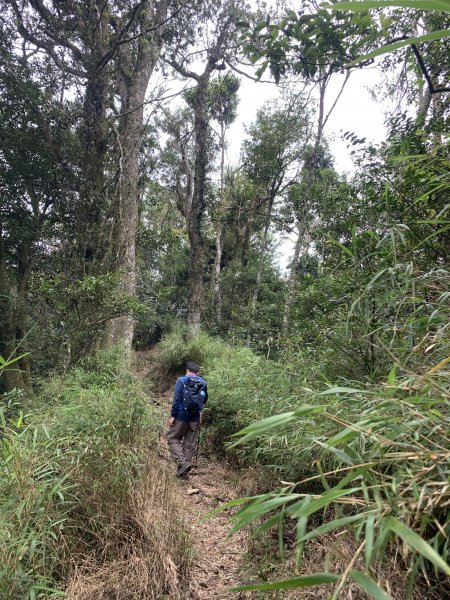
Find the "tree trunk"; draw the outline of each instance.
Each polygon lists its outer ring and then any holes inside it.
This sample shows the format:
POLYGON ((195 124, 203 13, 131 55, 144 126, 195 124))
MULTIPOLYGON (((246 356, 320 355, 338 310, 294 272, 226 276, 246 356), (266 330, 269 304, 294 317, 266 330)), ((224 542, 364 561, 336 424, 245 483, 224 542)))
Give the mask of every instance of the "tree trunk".
POLYGON ((195 106, 195 152, 194 185, 190 215, 188 221, 188 233, 191 250, 190 254, 191 258, 188 300, 187 324, 190 337, 195 338, 200 330, 203 299, 204 246, 201 227, 205 208, 205 190, 207 163, 207 142, 208 126, 207 95, 208 85, 216 60, 210 57, 203 73, 198 79, 195 106))
POLYGON ((250 346, 252 333, 254 328, 254 320, 259 293, 265 256, 266 254, 268 242, 268 235, 271 222, 272 212, 275 198, 273 195, 268 202, 266 221, 261 246, 255 285, 250 306, 250 317, 247 335, 247 345, 250 346))
MULTIPOLYGON (((29 282, 32 271, 33 263, 33 242, 25 239, 18 249, 18 275, 17 304, 14 319, 16 330, 16 338, 21 344, 22 354, 26 347, 23 343, 28 333, 24 330, 27 317, 27 297, 29 286, 29 282)), ((24 356, 18 363, 21 373, 23 383, 28 392, 32 392, 32 383, 30 362, 28 356, 24 356)), ((35 232, 38 232, 40 228, 40 214, 36 218, 35 232)))
POLYGON ((77 212, 77 242, 76 263, 74 267, 76 277, 101 271, 101 265, 105 255, 104 216, 108 205, 107 188, 105 184, 107 167, 106 163, 108 147, 108 131, 107 112, 109 97, 109 85, 108 80, 110 73, 107 66, 98 72, 97 66, 109 48, 109 9, 102 0, 94 0, 100 17, 98 24, 92 31, 92 45, 89 56, 88 80, 83 105, 83 124, 81 134, 84 152, 81 167, 81 179, 79 208, 77 212))
POLYGON ((195 138, 194 151, 195 155, 193 185, 190 208, 185 204, 185 212, 190 248, 190 271, 188 293, 187 321, 188 333, 191 338, 197 337, 200 330, 203 304, 204 254, 204 242, 202 232, 202 222, 206 207, 205 198, 205 190, 208 158, 207 153, 207 147, 209 123, 208 104, 208 87, 210 79, 218 61, 222 55, 222 50, 227 36, 230 23, 226 22, 223 27, 213 47, 208 49, 208 58, 203 72, 199 75, 172 60, 170 64, 182 75, 193 79, 197 82, 194 109, 195 116, 194 121, 195 138))
MULTIPOLYGON (((11 360, 16 358, 17 354, 17 343, 15 322, 14 315, 14 307, 13 294, 11 289, 7 270, 5 253, 3 243, 3 230, 1 222, 0 225, 0 355, 6 360, 11 360)), ((6 367, 0 375, 0 391, 10 392, 14 389, 27 389, 18 364, 14 363, 10 368, 6 367)))
MULTIPOLYGON (((282 337, 286 338, 289 329, 290 309, 294 299, 295 293, 295 287, 297 280, 297 270, 299 259, 306 250, 311 241, 312 235, 313 222, 308 223, 308 213, 310 208, 308 199, 304 197, 304 203, 301 212, 297 220, 299 232, 292 259, 288 283, 288 289, 283 314, 282 337)), ((322 79, 319 84, 319 108, 317 128, 312 154, 309 161, 305 166, 304 170, 305 184, 304 188, 309 192, 313 185, 315 180, 318 168, 318 155, 325 125, 333 110, 349 78, 349 72, 347 72, 346 77, 340 92, 326 116, 325 113, 325 95, 331 74, 325 76, 325 72, 322 72, 322 79)))
POLYGON ((300 258, 306 253, 311 240, 312 228, 308 227, 305 221, 298 221, 298 235, 295 246, 294 253, 291 263, 288 284, 288 289, 283 314, 282 337, 286 338, 289 328, 290 314, 290 310, 294 300, 295 294, 295 289, 297 281, 297 271, 300 258))
POLYGON ((244 234, 242 240, 242 244, 241 261, 243 266, 246 267, 249 259, 250 243, 251 234, 253 233, 253 228, 257 210, 260 199, 257 195, 255 195, 248 211, 245 225, 244 234))
MULTIPOLYGON (((145 97, 150 77, 160 55, 164 30, 162 25, 149 35, 144 33, 159 23, 163 22, 167 16, 168 0, 159 2, 157 9, 153 11, 153 2, 146 1, 142 11, 140 25, 141 37, 138 44, 136 57, 133 65, 132 54, 134 50, 129 44, 120 55, 121 80, 120 84, 121 102, 121 113, 117 135, 119 169, 114 204, 113 220, 116 232, 113 244, 114 252, 114 269, 121 274, 121 292, 132 298, 136 293, 136 240, 139 222, 140 189, 139 184, 139 158, 141 149, 144 125, 144 111, 145 97)), ((134 320, 132 315, 128 314, 112 320, 107 327, 106 338, 108 344, 122 343, 127 352, 131 352, 134 329, 134 320)))
POLYGON ((221 148, 220 183, 220 192, 219 203, 216 227, 215 238, 216 252, 212 279, 213 305, 215 312, 216 323, 219 328, 222 320, 222 304, 220 278, 222 254, 223 249, 222 242, 223 231, 221 221, 225 198, 224 189, 225 150, 225 133, 226 133, 223 115, 220 122, 221 132, 220 138, 221 148))
POLYGON ((215 238, 216 252, 214 264, 213 279, 213 303, 215 312, 216 324, 220 327, 222 320, 222 302, 220 280, 222 252, 223 250, 222 241, 223 232, 220 220, 216 227, 216 234, 215 238))

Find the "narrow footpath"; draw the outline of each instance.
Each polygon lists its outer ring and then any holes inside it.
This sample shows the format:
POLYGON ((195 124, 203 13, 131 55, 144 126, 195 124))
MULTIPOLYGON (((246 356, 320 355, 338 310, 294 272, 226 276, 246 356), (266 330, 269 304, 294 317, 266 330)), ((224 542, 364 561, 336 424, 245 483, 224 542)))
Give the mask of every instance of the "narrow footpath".
MULTIPOLYGON (((193 469, 187 480, 178 480, 179 499, 186 527, 194 542, 194 552, 188 596, 189 600, 223 600, 253 597, 250 593, 239 594, 227 592, 226 589, 246 581, 240 575, 247 546, 244 532, 239 532, 230 538, 226 538, 230 528, 229 518, 225 512, 205 520, 204 516, 221 504, 236 497, 236 493, 232 480, 233 473, 222 463, 203 457, 200 450, 197 467, 193 469)), ((171 396, 167 394, 159 400, 165 419, 170 412, 171 396)), ((161 441, 162 451, 165 459, 170 461, 167 444, 164 437, 161 441)))

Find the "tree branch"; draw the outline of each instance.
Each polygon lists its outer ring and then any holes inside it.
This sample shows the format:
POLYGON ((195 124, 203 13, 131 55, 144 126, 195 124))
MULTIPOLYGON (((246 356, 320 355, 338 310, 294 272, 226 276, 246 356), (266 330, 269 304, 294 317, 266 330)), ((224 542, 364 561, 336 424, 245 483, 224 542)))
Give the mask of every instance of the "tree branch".
POLYGON ((173 60, 169 60, 165 59, 165 62, 171 66, 176 71, 184 77, 189 78, 191 78, 198 82, 199 82, 201 76, 194 72, 187 69, 173 60))
POLYGON ((167 17, 153 26, 146 28, 133 36, 122 39, 123 34, 127 32, 133 23, 139 9, 144 3, 147 0, 142 0, 135 8, 133 11, 132 17, 122 29, 113 47, 102 57, 97 66, 96 75, 104 68, 114 55, 118 48, 122 45, 133 41, 159 29, 177 15, 183 8, 189 4, 192 0, 188 0, 167 17))
POLYGON ((25 40, 46 51, 60 69, 80 78, 87 78, 87 72, 68 66, 56 53, 54 45, 40 39, 30 32, 24 25, 22 15, 15 0, 11 0, 11 4, 17 20, 17 28, 19 33, 25 40))
POLYGON ((78 47, 67 40, 55 34, 57 22, 50 10, 45 6, 41 0, 30 0, 30 4, 47 24, 51 28, 46 30, 46 34, 54 41, 70 50, 78 61, 83 63, 84 59, 84 56, 82 52, 78 47))
POLYGON ((438 93, 450 91, 450 87, 435 88, 430 75, 421 55, 416 45, 417 44, 410 44, 420 68, 427 82, 429 91, 431 95, 438 93))

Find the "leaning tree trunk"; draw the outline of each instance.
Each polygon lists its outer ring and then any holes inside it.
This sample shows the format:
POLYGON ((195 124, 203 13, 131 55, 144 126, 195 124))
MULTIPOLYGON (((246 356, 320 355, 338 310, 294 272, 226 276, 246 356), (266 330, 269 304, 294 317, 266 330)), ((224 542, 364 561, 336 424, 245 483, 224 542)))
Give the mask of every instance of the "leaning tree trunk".
MULTIPOLYGON (((139 222, 140 189, 139 184, 139 160, 144 128, 144 113, 145 97, 150 77, 160 55, 164 26, 160 25, 151 34, 147 33, 166 19, 169 1, 160 1, 156 10, 152 10, 153 2, 147 1, 143 9, 140 25, 141 36, 136 49, 128 45, 120 54, 121 82, 120 80, 121 112, 116 139, 118 151, 118 177, 114 202, 113 220, 116 233, 113 244, 114 254, 113 269, 120 273, 121 281, 121 292, 132 298, 136 292, 136 240, 139 222), (136 50, 136 56, 133 61, 133 54, 136 50)), ((112 320, 107 327, 106 338, 108 344, 121 343, 128 352, 131 351, 134 329, 134 319, 130 313, 112 320)))

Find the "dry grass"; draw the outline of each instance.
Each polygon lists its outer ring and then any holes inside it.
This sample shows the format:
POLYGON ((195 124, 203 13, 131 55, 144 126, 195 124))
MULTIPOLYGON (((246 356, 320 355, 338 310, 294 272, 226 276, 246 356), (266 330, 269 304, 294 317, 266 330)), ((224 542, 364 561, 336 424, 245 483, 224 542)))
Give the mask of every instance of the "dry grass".
POLYGON ((143 471, 141 481, 128 500, 129 536, 126 544, 115 549, 114 558, 106 559, 100 547, 96 556, 74 557, 73 567, 67 588, 68 600, 88 600, 135 599, 158 600, 169 598, 176 600, 182 598, 189 574, 191 559, 191 546, 183 523, 179 516, 180 512, 177 501, 175 485, 168 469, 157 457, 151 456, 143 471))
POLYGON ((274 485, 280 481, 274 474, 267 470, 263 470, 260 468, 255 468, 250 466, 236 471, 234 479, 235 488, 237 497, 252 496, 262 493, 265 493, 272 484, 274 485))

